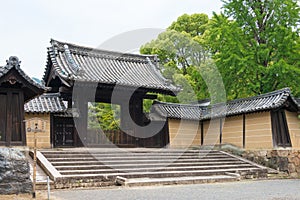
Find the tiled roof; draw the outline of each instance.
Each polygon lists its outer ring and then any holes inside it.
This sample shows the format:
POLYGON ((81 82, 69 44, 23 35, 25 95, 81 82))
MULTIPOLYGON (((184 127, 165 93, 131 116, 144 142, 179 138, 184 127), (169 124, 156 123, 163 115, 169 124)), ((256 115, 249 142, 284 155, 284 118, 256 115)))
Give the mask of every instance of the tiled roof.
POLYGON ((152 113, 156 113, 162 117, 166 117, 178 119, 182 119, 203 120, 212 118, 217 117, 238 115, 240 114, 257 112, 262 111, 270 110, 286 106, 292 107, 299 112, 300 110, 300 102, 291 96, 291 92, 289 88, 285 88, 280 90, 253 97, 234 100, 223 104, 217 104, 210 106, 205 107, 197 105, 175 104, 156 102, 152 107, 152 113), (291 103, 286 104, 287 100, 291 103))
POLYGON ((166 79, 162 76, 159 70, 157 57, 152 55, 143 55, 124 53, 102 50, 86 47, 84 47, 68 43, 63 43, 55 40, 51 40, 51 47, 48 48, 48 58, 47 65, 43 79, 48 84, 53 76, 58 76, 67 86, 71 86, 74 81, 109 84, 114 85, 116 84, 127 87, 134 87, 143 88, 155 92, 171 94, 178 92, 179 88, 173 85, 166 79))
POLYGON ((46 93, 34 99, 33 99, 24 105, 24 108, 25 112, 30 113, 61 113, 66 111, 67 109, 66 105, 64 103, 57 93, 53 94, 48 94, 46 93))
POLYGON ((0 65, 0 79, 3 75, 4 77, 11 69, 15 68, 22 77, 31 84, 38 88, 45 89, 47 89, 41 85, 37 83, 33 80, 27 75, 26 74, 20 67, 20 62, 18 58, 14 56, 11 56, 7 61, 7 65, 2 67, 0 65))
MULTIPOLYGON (((25 79, 27 86, 31 88, 30 89, 26 91, 32 91, 30 95, 28 97, 26 96, 28 99, 28 100, 32 98, 32 96, 43 93, 44 92, 48 89, 47 88, 37 83, 28 76, 20 67, 20 63, 21 63, 17 57, 16 56, 12 56, 6 61, 7 63, 7 65, 2 67, 0 65, 0 79, 2 79, 4 81, 10 81, 5 79, 9 78, 10 77, 5 77, 11 70, 15 69, 20 76, 25 79), (37 94, 33 94, 35 93, 31 90, 33 90, 38 93, 37 94)), ((23 80, 14 80, 17 82, 21 82, 23 80)), ((27 100, 26 98, 25 100, 27 100)))
POLYGON ((80 113, 78 109, 76 108, 69 108, 64 111, 66 112, 57 113, 56 112, 54 116, 59 117, 69 117, 76 118, 80 117, 80 113))
POLYGON ((181 104, 169 103, 159 102, 155 102, 153 106, 152 107, 152 113, 156 113, 162 117, 165 118, 187 119, 192 120, 199 120, 203 117, 204 111, 203 109, 206 109, 206 107, 195 105, 181 104))

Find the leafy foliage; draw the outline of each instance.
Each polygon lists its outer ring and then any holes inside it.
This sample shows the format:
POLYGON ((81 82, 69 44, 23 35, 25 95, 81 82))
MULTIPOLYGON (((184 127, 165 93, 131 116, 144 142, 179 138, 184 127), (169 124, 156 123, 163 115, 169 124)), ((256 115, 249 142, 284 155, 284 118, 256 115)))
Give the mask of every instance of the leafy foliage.
MULTIPOLYGON (((150 42, 141 47, 140 52, 144 54, 157 54, 161 62, 166 66, 170 73, 178 71, 185 75, 187 74, 187 68, 190 66, 196 66, 205 61, 209 56, 207 52, 203 47, 199 45, 199 43, 192 38, 191 35, 185 32, 178 32, 174 30, 168 30, 160 34, 157 39, 150 42)), ((168 75, 172 77, 172 74, 168 75)))
POLYGON ((192 37, 200 36, 201 37, 206 30, 206 27, 209 20, 208 16, 205 14, 194 14, 190 15, 186 14, 181 15, 183 16, 178 17, 178 19, 172 23, 168 30, 174 30, 180 33, 184 32, 189 34, 192 37))
POLYGON ((205 34, 206 41, 213 53, 213 57, 223 77, 229 98, 237 98, 261 94, 285 87, 290 87, 295 95, 300 95, 300 90, 299 86, 300 80, 300 47, 299 30, 296 24, 300 22, 299 11, 300 9, 295 0, 286 0, 282 1, 276 0, 269 1, 255 0, 251 1, 243 0, 223 0, 224 4, 224 14, 214 16, 210 22, 208 30, 205 34), (230 76, 230 79, 225 78, 230 76))
MULTIPOLYGON (((217 72, 212 70, 212 59, 221 75, 226 91, 228 99, 233 99, 257 95, 285 87, 290 87, 295 96, 300 96, 300 44, 299 29, 300 17, 299 13, 300 9, 296 0, 285 0, 281 1, 277 0, 268 1, 260 0, 222 0, 224 4, 222 13, 218 15, 215 13, 211 20, 204 14, 182 15, 168 27, 167 31, 158 36, 158 38, 144 45, 140 49, 141 53, 154 54, 158 55, 162 64, 163 75, 167 78, 172 80, 180 84, 185 92, 182 93, 183 102, 194 101, 194 96, 190 93, 195 93, 197 99, 206 98, 208 97, 213 98, 217 91, 213 92, 207 87, 211 84, 215 84, 217 89, 220 86, 221 82, 212 75, 217 72), (215 82, 211 82, 212 78, 215 82)), ((171 98, 166 100, 177 101, 171 98)))
POLYGON ((116 105, 112 105, 105 103, 90 103, 89 106, 88 127, 91 129, 100 129, 104 131, 107 130, 119 130, 120 126, 120 106, 116 105))
POLYGON ((199 71, 205 68, 205 63, 210 60, 210 52, 200 43, 204 44, 203 38, 202 38, 209 20, 207 15, 203 14, 196 14, 190 15, 184 14, 177 19, 167 30, 159 35, 158 38, 142 46, 140 50, 141 54, 157 54, 163 67, 162 72, 165 77, 173 81, 177 85, 182 86, 182 92, 180 92, 177 98, 164 96, 159 95, 159 100, 166 101, 175 102, 179 101, 183 103, 193 102, 200 98, 207 98, 208 94, 206 89, 206 85, 199 71))

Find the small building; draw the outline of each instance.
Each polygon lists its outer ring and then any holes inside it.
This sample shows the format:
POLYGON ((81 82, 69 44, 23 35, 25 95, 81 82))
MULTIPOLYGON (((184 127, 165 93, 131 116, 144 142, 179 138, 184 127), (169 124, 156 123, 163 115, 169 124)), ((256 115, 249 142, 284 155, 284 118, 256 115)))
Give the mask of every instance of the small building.
POLYGON ((59 93, 45 93, 35 98, 28 102, 24 105, 25 115, 25 124, 26 132, 27 146, 32 147, 34 146, 34 133, 36 133, 37 141, 37 148, 50 148, 54 146, 59 146, 58 142, 63 142, 65 146, 72 146, 74 142, 73 139, 73 133, 74 135, 73 127, 64 127, 60 122, 64 119, 69 120, 73 118, 69 117, 66 117, 67 108, 65 104, 60 97, 59 93))
POLYGON ((154 103, 151 114, 152 118, 163 120, 167 119, 168 123, 169 142, 169 146, 174 148, 179 147, 184 148, 193 146, 223 144, 232 144, 244 149, 262 149, 287 148, 300 149, 300 121, 298 118, 300 111, 300 105, 299 100, 293 97, 289 88, 288 88, 253 97, 230 101, 225 104, 218 104, 209 106, 178 104, 158 102, 154 103))
POLYGON ((20 66, 20 62, 18 58, 12 55, 7 62, 6 66, 0 68, 0 146, 22 146, 26 145, 26 137, 24 119, 24 104, 32 99, 37 96, 40 95, 46 91, 45 87, 36 83, 30 78, 21 70, 20 66))

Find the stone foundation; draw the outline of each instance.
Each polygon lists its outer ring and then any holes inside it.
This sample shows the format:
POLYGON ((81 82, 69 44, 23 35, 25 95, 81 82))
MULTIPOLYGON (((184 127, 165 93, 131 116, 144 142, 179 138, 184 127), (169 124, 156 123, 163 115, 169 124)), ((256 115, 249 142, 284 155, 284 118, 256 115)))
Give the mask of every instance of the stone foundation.
POLYGON ((284 172, 288 173, 291 177, 295 178, 299 178, 300 176, 300 150, 257 150, 253 151, 245 151, 242 155, 242 157, 259 164, 284 172))
POLYGON ((19 150, 10 148, 0 148, 0 194, 11 194, 28 193, 32 192, 32 183, 30 179, 30 171, 28 162, 25 157, 23 153, 19 150))

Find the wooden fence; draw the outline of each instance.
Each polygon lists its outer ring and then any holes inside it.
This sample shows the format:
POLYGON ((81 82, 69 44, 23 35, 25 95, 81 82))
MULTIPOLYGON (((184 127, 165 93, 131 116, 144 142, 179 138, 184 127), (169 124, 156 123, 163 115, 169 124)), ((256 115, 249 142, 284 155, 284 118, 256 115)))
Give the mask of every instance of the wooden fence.
POLYGON ((100 146, 104 146, 115 145, 121 147, 162 147, 166 145, 166 135, 164 131, 162 131, 159 133, 151 137, 147 138, 140 138, 132 136, 134 134, 128 134, 120 130, 104 131, 103 131, 92 129, 88 130, 87 138, 87 142, 88 146, 96 146, 94 147, 100 146))

